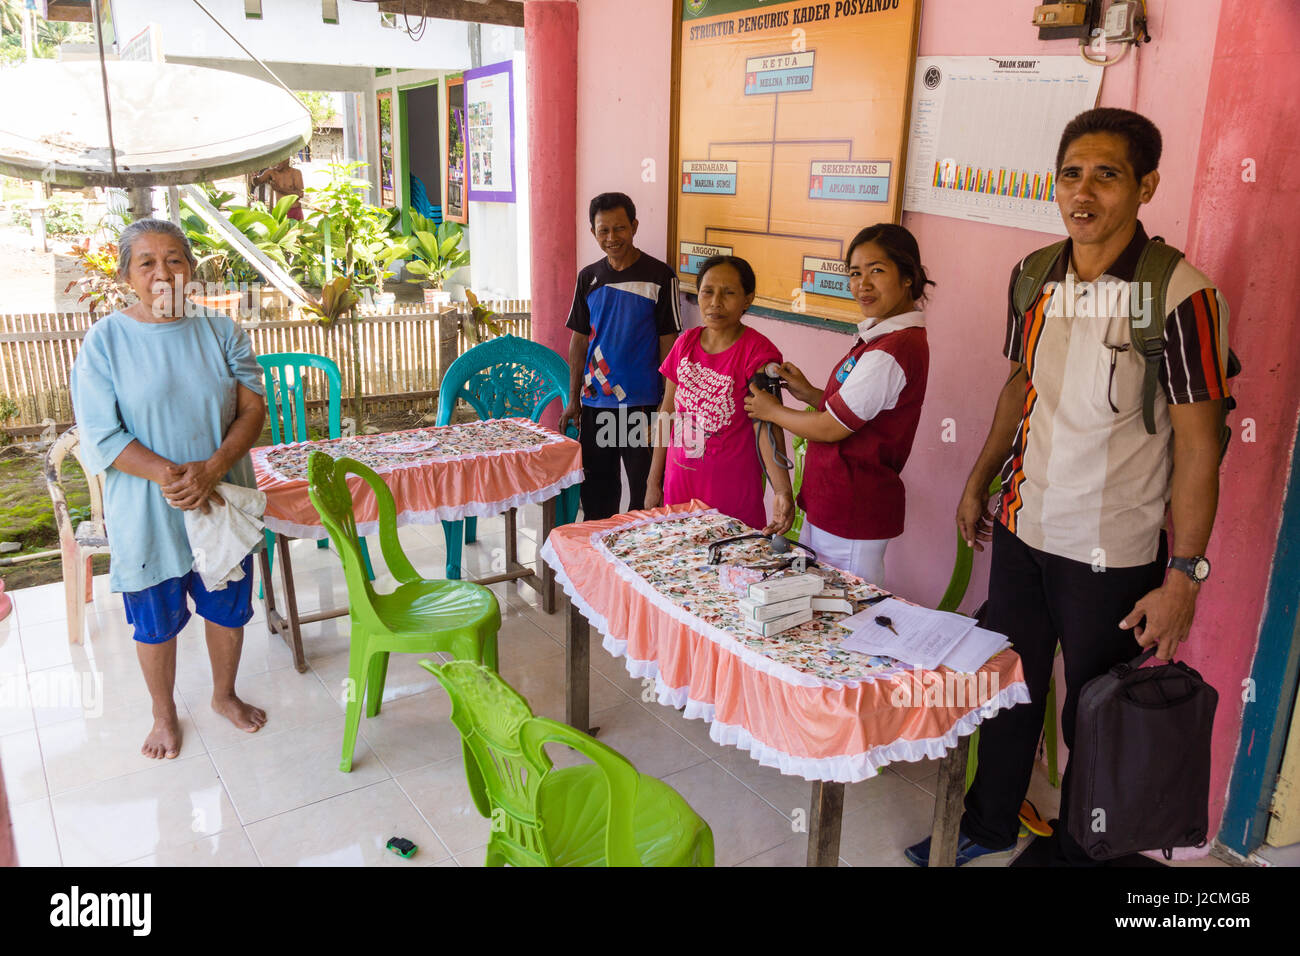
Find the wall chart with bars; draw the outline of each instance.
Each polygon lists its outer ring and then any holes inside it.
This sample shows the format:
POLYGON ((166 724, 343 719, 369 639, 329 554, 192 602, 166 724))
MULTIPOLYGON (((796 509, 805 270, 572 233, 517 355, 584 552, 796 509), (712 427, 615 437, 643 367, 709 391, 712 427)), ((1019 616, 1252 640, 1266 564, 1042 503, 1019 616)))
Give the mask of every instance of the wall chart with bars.
POLYGON ((1072 117, 1096 105, 1103 69, 1084 63, 1078 56, 920 57, 915 68, 904 202, 904 209, 1065 235, 1065 230, 1055 202, 1055 154, 1062 130, 1072 117))

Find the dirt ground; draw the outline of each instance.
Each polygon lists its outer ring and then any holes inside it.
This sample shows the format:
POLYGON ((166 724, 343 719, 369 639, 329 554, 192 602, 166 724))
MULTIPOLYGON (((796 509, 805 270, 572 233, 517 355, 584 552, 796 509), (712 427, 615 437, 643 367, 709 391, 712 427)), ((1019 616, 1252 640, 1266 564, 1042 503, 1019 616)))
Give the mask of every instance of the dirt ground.
POLYGON ((0 230, 0 309, 7 313, 60 312, 86 311, 86 306, 78 302, 79 293, 75 290, 65 295, 63 291, 69 282, 81 277, 82 269, 68 253, 71 243, 51 239, 49 253, 38 253, 32 247, 30 232, 10 226, 2 226, 0 230))

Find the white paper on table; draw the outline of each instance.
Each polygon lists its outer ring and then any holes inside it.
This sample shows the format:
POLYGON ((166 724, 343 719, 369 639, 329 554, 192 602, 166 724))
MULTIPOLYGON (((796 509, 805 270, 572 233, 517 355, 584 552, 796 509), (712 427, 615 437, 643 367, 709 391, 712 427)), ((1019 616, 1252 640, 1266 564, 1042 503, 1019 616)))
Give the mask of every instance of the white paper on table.
POLYGON ((869 654, 892 657, 904 663, 929 670, 937 668, 952 650, 975 626, 974 619, 950 612, 942 612, 912 605, 890 598, 845 619, 839 623, 853 632, 840 643, 840 647, 869 654), (876 623, 876 617, 890 618, 894 631, 876 623))
POLYGON ((955 672, 972 673, 979 670, 991 657, 1011 645, 1004 635, 977 626, 971 629, 943 659, 942 664, 955 672))

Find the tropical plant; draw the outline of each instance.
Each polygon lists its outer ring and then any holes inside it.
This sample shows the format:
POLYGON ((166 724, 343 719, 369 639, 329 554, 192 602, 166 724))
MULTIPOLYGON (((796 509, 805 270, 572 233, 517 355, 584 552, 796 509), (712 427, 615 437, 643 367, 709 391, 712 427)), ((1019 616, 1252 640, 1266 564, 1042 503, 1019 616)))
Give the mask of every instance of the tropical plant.
MULTIPOLYGON (((90 24, 46 20, 38 16, 33 16, 34 32, 32 38, 33 56, 37 58, 55 58, 61 45, 69 40, 82 43, 94 42, 93 28, 90 24)), ((0 50, 0 61, 18 63, 26 58, 23 42, 23 18, 25 14, 23 0, 0 0, 0 50)))
POLYGON ((64 290, 64 295, 76 288, 82 292, 77 302, 89 302, 92 311, 124 309, 129 303, 131 294, 126 285, 118 281, 115 273, 119 247, 114 243, 103 243, 93 248, 89 238, 81 245, 74 245, 70 253, 79 263, 83 271, 82 277, 70 281, 64 290))
MULTIPOLYGON (((287 215, 296 199, 293 195, 282 197, 270 210, 258 201, 249 206, 230 205, 223 209, 224 203, 216 200, 233 198, 233 194, 209 192, 209 199, 244 236, 266 256, 291 275, 300 270, 299 261, 302 250, 303 227, 301 222, 287 215)), ((182 216, 182 222, 198 260, 195 278, 202 282, 223 283, 252 283, 260 281, 260 273, 226 237, 211 227, 186 200, 182 200, 186 210, 182 216)))
POLYGON ((388 270, 394 260, 408 254, 403 241, 395 232, 399 212, 371 205, 364 199, 370 183, 353 175, 366 163, 352 162, 344 164, 328 163, 331 176, 329 183, 322 188, 308 188, 305 203, 312 229, 310 252, 332 262, 335 272, 352 277, 354 289, 378 289, 390 274, 388 270))
POLYGON ((47 234, 58 237, 83 236, 88 232, 82 209, 56 197, 48 206, 46 212, 46 224, 47 234))
POLYGON ((470 262, 470 251, 459 248, 465 232, 459 224, 447 222, 436 225, 413 209, 410 214, 412 233, 405 239, 405 252, 413 258, 406 266, 406 271, 415 277, 405 281, 425 284, 434 289, 441 290, 444 284, 456 271, 470 262))
POLYGON ((480 303, 476 295, 471 290, 466 289, 466 298, 471 307, 470 312, 461 319, 467 342, 471 345, 476 345, 492 337, 504 334, 505 329, 499 322, 500 314, 480 303))
POLYGON ((358 428, 363 426, 361 383, 360 337, 354 310, 361 293, 382 288, 393 261, 408 254, 405 243, 395 232, 400 213, 370 205, 365 198, 370 183, 354 176, 366 163, 353 162, 344 164, 329 163, 330 182, 322 188, 309 188, 304 206, 308 213, 311 255, 331 264, 335 277, 331 282, 323 282, 321 305, 312 311, 322 322, 330 323, 344 317, 354 319, 349 323, 353 370, 352 412, 358 428))
MULTIPOLYGON (((46 235, 61 238, 85 235, 88 232, 81 209, 56 195, 46 206, 44 215, 46 235)), ((21 205, 15 208, 12 219, 14 224, 22 228, 30 228, 32 220, 30 208, 21 205)))
POLYGON ((325 323, 331 323, 349 313, 360 300, 359 296, 351 290, 352 280, 347 276, 337 276, 323 285, 319 302, 303 310, 325 323))

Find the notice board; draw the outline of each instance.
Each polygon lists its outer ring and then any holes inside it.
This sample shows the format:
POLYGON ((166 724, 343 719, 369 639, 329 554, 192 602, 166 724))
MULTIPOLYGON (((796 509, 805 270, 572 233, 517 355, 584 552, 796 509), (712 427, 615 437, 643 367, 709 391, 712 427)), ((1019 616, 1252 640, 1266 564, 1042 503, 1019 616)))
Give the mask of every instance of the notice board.
POLYGON ((515 202, 514 169, 514 94, 512 61, 467 70, 463 73, 466 120, 466 147, 468 158, 468 201, 515 202))
POLYGON ((734 254, 749 260, 757 276, 757 311, 785 319, 859 321, 861 315, 850 295, 843 256, 853 235, 868 224, 899 221, 920 0, 842 0, 820 3, 749 0, 678 0, 673 129, 674 133, 670 242, 682 288, 693 292, 700 263, 711 254, 734 254))
POLYGON ((924 56, 918 60, 914 88, 904 209, 1063 235, 1067 233, 1055 200, 1055 155, 1063 129, 1078 114, 1097 105, 1104 68, 1083 62, 1079 56, 924 56))

